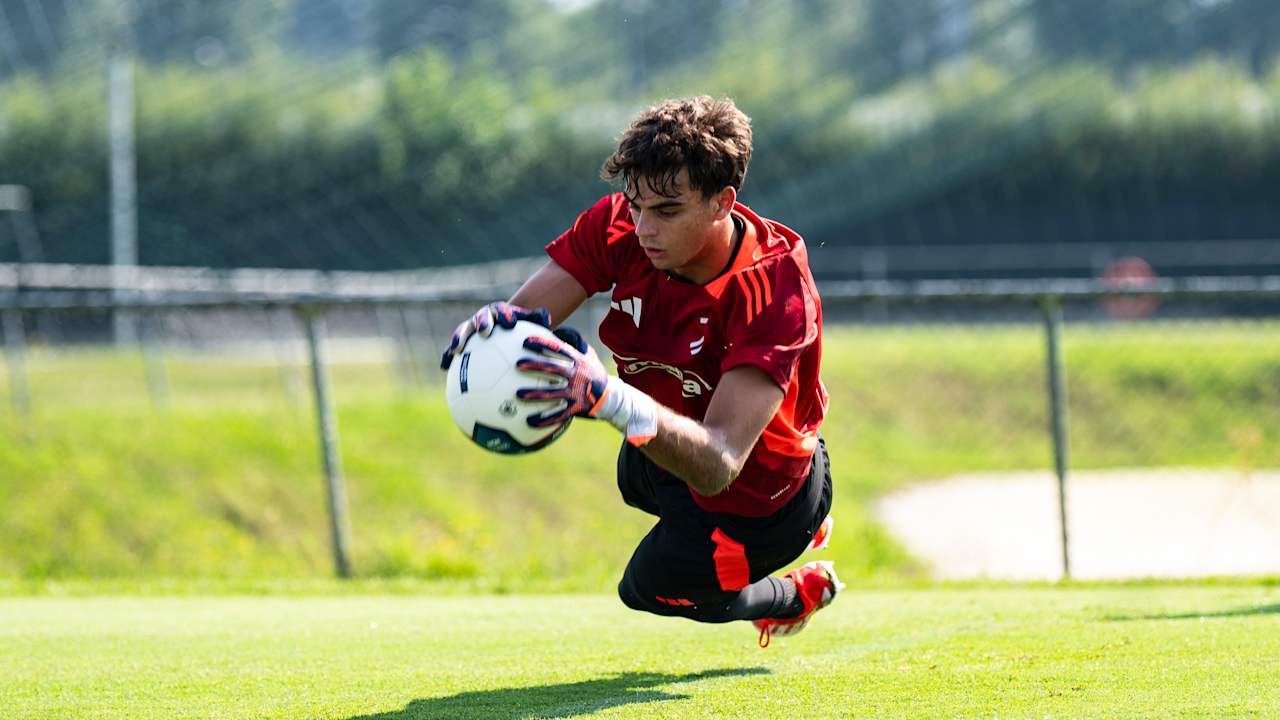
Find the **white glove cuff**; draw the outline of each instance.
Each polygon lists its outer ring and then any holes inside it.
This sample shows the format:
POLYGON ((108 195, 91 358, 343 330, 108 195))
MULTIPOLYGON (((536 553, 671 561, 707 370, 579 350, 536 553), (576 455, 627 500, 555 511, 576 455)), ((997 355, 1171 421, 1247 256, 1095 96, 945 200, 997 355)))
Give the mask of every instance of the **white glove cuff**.
POLYGON ((657 432, 657 404, 655 400, 642 391, 630 386, 614 375, 608 379, 604 398, 594 413, 594 417, 607 421, 624 433, 628 442, 636 446, 642 446, 654 438, 657 432))

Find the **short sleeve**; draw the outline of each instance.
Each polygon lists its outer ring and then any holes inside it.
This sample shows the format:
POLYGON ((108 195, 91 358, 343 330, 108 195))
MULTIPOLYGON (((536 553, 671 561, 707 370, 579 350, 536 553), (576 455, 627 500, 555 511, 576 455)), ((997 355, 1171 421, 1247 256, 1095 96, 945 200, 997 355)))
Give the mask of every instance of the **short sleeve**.
POLYGON ((783 255, 738 271, 727 286, 724 309, 727 314, 724 329, 728 351, 721 364, 722 373, 743 365, 753 365, 766 371, 778 386, 787 391, 801 354, 818 339, 818 307, 813 289, 791 257, 783 255))
POLYGON ((617 254, 612 246, 617 239, 632 230, 627 216, 618 217, 618 195, 606 196, 580 215, 572 226, 545 247, 547 254, 577 280, 589 294, 595 294, 610 288, 617 280, 617 254))

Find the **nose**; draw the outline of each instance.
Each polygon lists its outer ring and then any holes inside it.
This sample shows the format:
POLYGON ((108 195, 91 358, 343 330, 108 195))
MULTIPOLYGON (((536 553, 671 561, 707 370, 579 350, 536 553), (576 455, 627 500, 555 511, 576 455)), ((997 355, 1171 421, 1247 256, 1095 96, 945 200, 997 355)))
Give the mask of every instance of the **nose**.
POLYGON ((656 235, 656 225, 649 213, 641 211, 635 214, 635 234, 639 237, 652 237, 656 235))

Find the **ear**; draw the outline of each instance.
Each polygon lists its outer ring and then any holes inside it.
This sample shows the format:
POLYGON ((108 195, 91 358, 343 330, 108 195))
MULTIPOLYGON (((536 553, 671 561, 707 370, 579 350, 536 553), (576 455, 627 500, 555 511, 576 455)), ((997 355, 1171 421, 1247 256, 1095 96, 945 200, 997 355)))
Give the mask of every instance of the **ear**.
POLYGON ((713 198, 716 205, 716 213, 715 215, 717 220, 728 217, 736 201, 736 190, 731 186, 726 186, 713 198))

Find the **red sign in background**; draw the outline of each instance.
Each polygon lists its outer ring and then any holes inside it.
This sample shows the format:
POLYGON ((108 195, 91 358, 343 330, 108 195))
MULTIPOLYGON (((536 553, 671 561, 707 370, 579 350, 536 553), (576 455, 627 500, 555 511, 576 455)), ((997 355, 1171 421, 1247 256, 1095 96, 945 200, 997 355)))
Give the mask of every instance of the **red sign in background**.
MULTIPOLYGON (((1148 263, 1140 257, 1124 257, 1111 262, 1102 275, 1102 279, 1107 286, 1118 288, 1130 288, 1151 286, 1158 276, 1148 263)), ((1136 319, 1149 316, 1159 306, 1159 299, 1154 296, 1144 296, 1107 297, 1102 300, 1101 305, 1106 313, 1112 317, 1120 319, 1136 319)))

